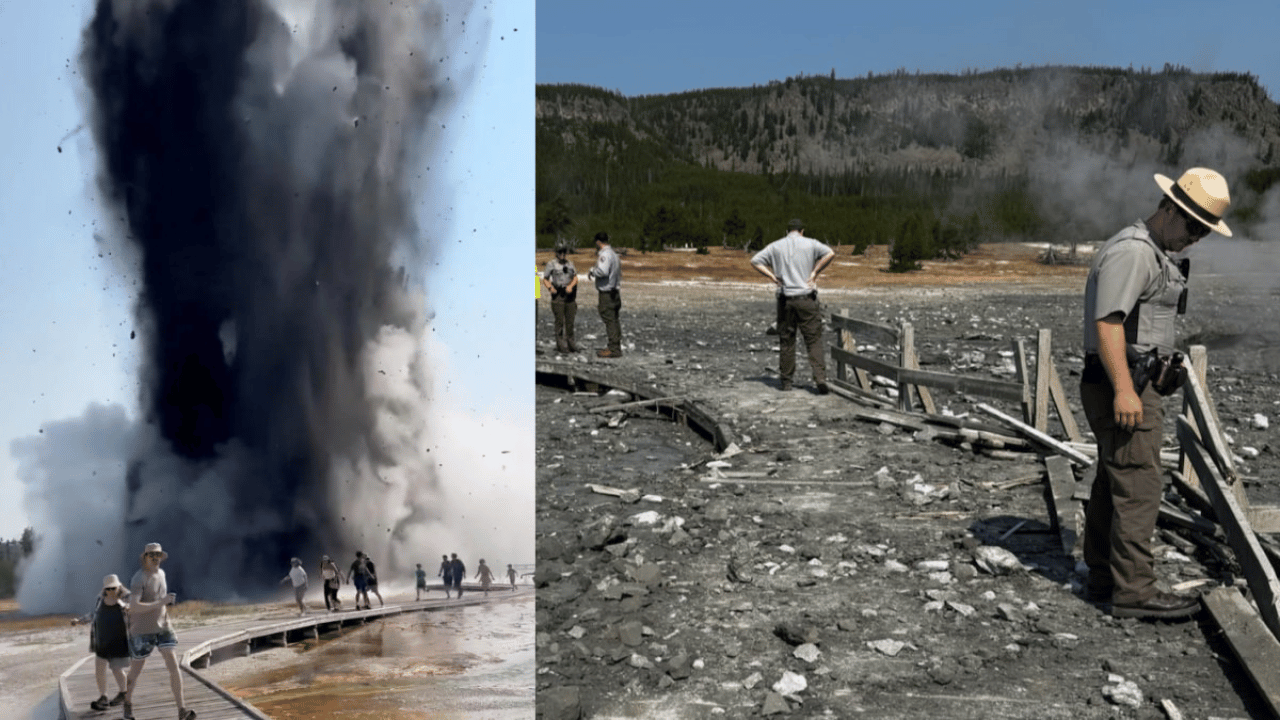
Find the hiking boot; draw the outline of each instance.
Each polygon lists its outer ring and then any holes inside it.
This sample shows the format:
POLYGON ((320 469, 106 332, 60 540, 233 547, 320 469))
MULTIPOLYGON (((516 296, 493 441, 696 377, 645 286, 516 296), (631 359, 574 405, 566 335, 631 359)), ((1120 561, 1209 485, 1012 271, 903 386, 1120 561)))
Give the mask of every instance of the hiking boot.
POLYGON ((613 350, 605 348, 597 350, 597 358, 614 359, 622 357, 622 352, 619 350, 613 350))
POLYGON ((132 706, 130 702, 127 701, 123 703, 122 720, 135 720, 134 716, 132 712, 132 706))
POLYGON ((569 349, 567 344, 562 342, 557 342, 556 347, 556 351, 560 353, 568 353, 569 349))
POLYGON ((779 391, 789 391, 793 389, 793 383, 789 380, 781 380, 779 387, 779 391))
POLYGON ((119 705, 125 701, 126 697, 126 692, 121 691, 114 697, 109 701, 108 705, 114 707, 119 705))
POLYGON ((816 390, 817 394, 822 395, 826 395, 830 393, 830 389, 828 385, 825 381, 818 381, 816 384, 816 390))
POLYGON ((195 720, 196 716, 196 712, 191 709, 184 709, 179 711, 178 718, 180 720, 195 720))
POLYGON ((572 353, 576 353, 580 352, 580 348, 577 344, 572 341, 569 341, 568 346, 568 352, 572 353))
POLYGON ((102 711, 106 710, 110 703, 106 695, 102 695, 97 699, 90 702, 90 708, 95 711, 102 711))
POLYGON ((1119 604, 1113 603, 1111 613, 1112 617, 1158 619, 1172 619, 1188 617, 1195 614, 1200 609, 1200 602, 1198 597, 1187 597, 1165 592, 1157 592, 1154 596, 1143 602, 1128 604, 1119 604))

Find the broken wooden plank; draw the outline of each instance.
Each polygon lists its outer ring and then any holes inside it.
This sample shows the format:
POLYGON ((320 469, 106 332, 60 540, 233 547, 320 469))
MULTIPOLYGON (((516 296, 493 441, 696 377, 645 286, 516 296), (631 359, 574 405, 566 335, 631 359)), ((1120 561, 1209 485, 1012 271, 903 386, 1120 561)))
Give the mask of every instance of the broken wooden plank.
POLYGON ((832 346, 831 350, 833 357, 855 366, 890 379, 900 384, 914 384, 1014 402, 1020 402, 1024 390, 1021 385, 1009 382, 962 376, 932 371, 906 369, 832 346))
POLYGON ((1064 554, 1070 557, 1080 537, 1080 529, 1075 522, 1079 504, 1073 497, 1076 484, 1076 479, 1069 462, 1064 456, 1054 455, 1045 458, 1045 463, 1050 491, 1047 495, 1049 502, 1049 513, 1053 530, 1059 533, 1064 554))
POLYGON ((1224 633, 1236 656, 1275 716, 1280 718, 1280 665, 1275 661, 1280 655, 1280 643, 1237 589, 1220 587, 1203 596, 1202 601, 1224 633))
POLYGON ((870 391, 844 381, 835 379, 829 379, 828 384, 833 393, 855 402, 862 403, 869 403, 881 408, 890 408, 893 404, 889 399, 870 391))
MULTIPOLYGON (((1190 365, 1188 372, 1196 375, 1203 388, 1207 382, 1207 351, 1204 345, 1192 345, 1188 351, 1190 365)), ((1194 470, 1185 454, 1180 454, 1180 469, 1187 485, 1199 489, 1199 482, 1194 470)), ((1182 413, 1189 421, 1194 418, 1190 406, 1190 392, 1184 388, 1182 413)))
POLYGON ((1049 381, 1050 393, 1067 438, 1072 441, 1078 442, 1083 440, 1083 436, 1079 428, 1068 402, 1065 391, 1055 365, 1050 361, 1049 366, 1050 370, 1049 381))
POLYGON ((893 326, 865 321, 841 314, 833 314, 830 319, 833 329, 846 330, 859 337, 871 337, 881 344, 896 346, 899 341, 898 330, 893 326))
POLYGON ((1245 508, 1250 524, 1255 533, 1273 533, 1280 532, 1280 506, 1274 505, 1251 505, 1245 508))
POLYGON ((1082 466, 1087 466, 1093 463, 1093 459, 1055 439, 985 403, 979 403, 976 407, 982 411, 1004 421, 1022 432, 1031 439, 1049 448, 1082 466))
POLYGON ((890 410, 883 410, 868 408, 860 408, 853 412, 854 417, 858 419, 880 422, 886 422, 915 431, 925 430, 926 425, 922 419, 909 413, 897 412, 890 410))
POLYGON ((645 407, 646 406, 662 404, 669 404, 674 405, 688 400, 687 396, 668 396, 666 397, 661 397, 614 404, 610 404, 589 408, 587 412, 596 413, 601 413, 645 407))
POLYGON ((1276 636, 1280 637, 1280 583, 1270 562, 1265 555, 1249 523, 1247 515, 1208 456, 1208 452, 1196 436, 1191 425, 1185 418, 1179 417, 1177 421, 1179 438, 1199 477, 1203 488, 1214 506, 1217 521, 1226 531, 1228 542, 1234 551, 1263 620, 1276 636))
MULTIPOLYGON (((836 318, 848 318, 848 309, 842 311, 845 315, 832 315, 832 325, 837 328, 837 334, 841 348, 852 353, 856 353, 856 338, 851 327, 837 327, 836 318)), ((870 391, 871 383, 866 371, 855 367, 854 373, 858 388, 865 391, 870 391)), ((848 378, 844 375, 845 371, 845 363, 837 361, 838 380, 847 382, 848 378)))
POLYGON ((1194 372, 1189 372, 1184 386, 1184 394, 1197 424, 1191 428, 1200 430, 1198 436, 1226 482, 1234 484, 1238 478, 1230 450, 1223 436, 1210 400, 1204 386, 1194 372))

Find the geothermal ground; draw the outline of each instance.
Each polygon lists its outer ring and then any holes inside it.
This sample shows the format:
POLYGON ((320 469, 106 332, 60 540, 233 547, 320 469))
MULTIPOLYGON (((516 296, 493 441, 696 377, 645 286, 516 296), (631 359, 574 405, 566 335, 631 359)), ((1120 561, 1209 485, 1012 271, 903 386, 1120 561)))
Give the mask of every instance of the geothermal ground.
MULTIPOLYGON (((593 289, 583 283, 577 326, 582 355, 555 354, 548 302, 538 303, 538 360, 569 364, 692 400, 730 430, 742 452, 709 467, 717 452, 702 435, 649 411, 589 412, 630 398, 545 385, 538 387, 538 715, 545 718, 733 717, 1004 718, 1164 718, 1163 701, 1189 718, 1269 716, 1209 614, 1176 623, 1113 619, 1079 598, 1080 573, 1050 528, 1039 457, 1028 451, 1002 460, 852 417, 850 399, 813 394, 806 359, 799 357, 795 392, 779 393, 771 291, 739 251, 715 250, 708 256, 669 252, 623 256, 623 357, 609 362, 593 357, 604 341, 593 289), (1004 575, 981 570, 974 556, 981 545, 1011 550, 1023 567, 1004 575), (591 491, 588 482, 639 492, 625 499, 591 491)), ((913 322, 922 368, 1012 381, 1006 351, 1021 337, 1033 352, 1040 327, 1053 331, 1053 356, 1081 429, 1088 432, 1078 401, 1081 299, 1085 267, 1041 267, 1030 247, 989 245, 972 257, 905 275, 884 274, 885 257, 851 257, 844 248, 818 283, 825 308, 886 324, 913 322)), ((1277 503, 1278 449, 1254 414, 1276 421, 1280 392, 1276 384, 1276 328, 1259 335, 1257 318, 1271 318, 1272 290, 1240 290, 1230 277, 1193 274, 1190 306, 1180 336, 1209 347, 1209 387, 1254 501, 1277 503)), ((1204 579, 1203 589, 1237 578, 1239 567, 1162 525, 1154 538, 1162 585, 1204 579)), ((939 411, 978 416, 975 398, 934 390, 939 411)), ((573 256, 583 276, 592 256, 573 256)))

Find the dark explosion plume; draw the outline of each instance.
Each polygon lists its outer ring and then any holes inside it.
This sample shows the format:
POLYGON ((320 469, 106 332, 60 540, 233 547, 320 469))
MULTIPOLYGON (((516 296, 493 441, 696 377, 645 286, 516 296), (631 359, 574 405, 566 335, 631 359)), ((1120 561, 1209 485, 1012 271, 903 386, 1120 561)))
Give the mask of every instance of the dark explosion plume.
POLYGON ((419 265, 429 248, 415 224, 411 178, 431 149, 429 127, 453 96, 446 58, 461 32, 466 9, 449 13, 435 3, 374 3, 352 0, 100 0, 84 36, 82 63, 92 96, 90 125, 100 157, 99 187, 138 280, 135 314, 143 351, 140 406, 145 427, 133 438, 120 506, 122 563, 100 571, 130 573, 145 542, 161 542, 169 553, 169 584, 190 597, 253 596, 274 585, 296 555, 312 568, 322 552, 342 560, 361 548, 395 569, 398 546, 426 542, 438 518, 437 483, 422 455, 427 395, 420 339, 425 320, 423 293, 400 267, 419 265))

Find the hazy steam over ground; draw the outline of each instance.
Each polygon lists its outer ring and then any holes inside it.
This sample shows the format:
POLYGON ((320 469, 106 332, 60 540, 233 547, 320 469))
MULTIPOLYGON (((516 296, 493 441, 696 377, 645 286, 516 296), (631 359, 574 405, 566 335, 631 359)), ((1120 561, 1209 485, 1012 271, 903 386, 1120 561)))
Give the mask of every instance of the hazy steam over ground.
POLYGON ((99 157, 99 192, 115 224, 108 240, 136 274, 138 293, 134 311, 141 353, 141 423, 131 423, 118 408, 91 407, 84 417, 47 426, 48 433, 13 446, 41 542, 19 590, 23 608, 52 610, 83 606, 105 572, 131 573, 144 542, 161 542, 170 554, 169 584, 189 596, 221 598, 255 594, 274 585, 296 554, 312 569, 322 551, 346 560, 356 548, 370 553, 387 572, 408 567, 457 537, 428 446, 430 378, 424 357, 425 290, 414 268, 421 268, 433 241, 414 222, 415 198, 431 191, 418 178, 460 79, 456 53, 480 28, 467 28, 469 8, 433 2, 372 3, 352 0, 100 0, 83 37, 82 68, 90 89, 89 115, 99 157))

